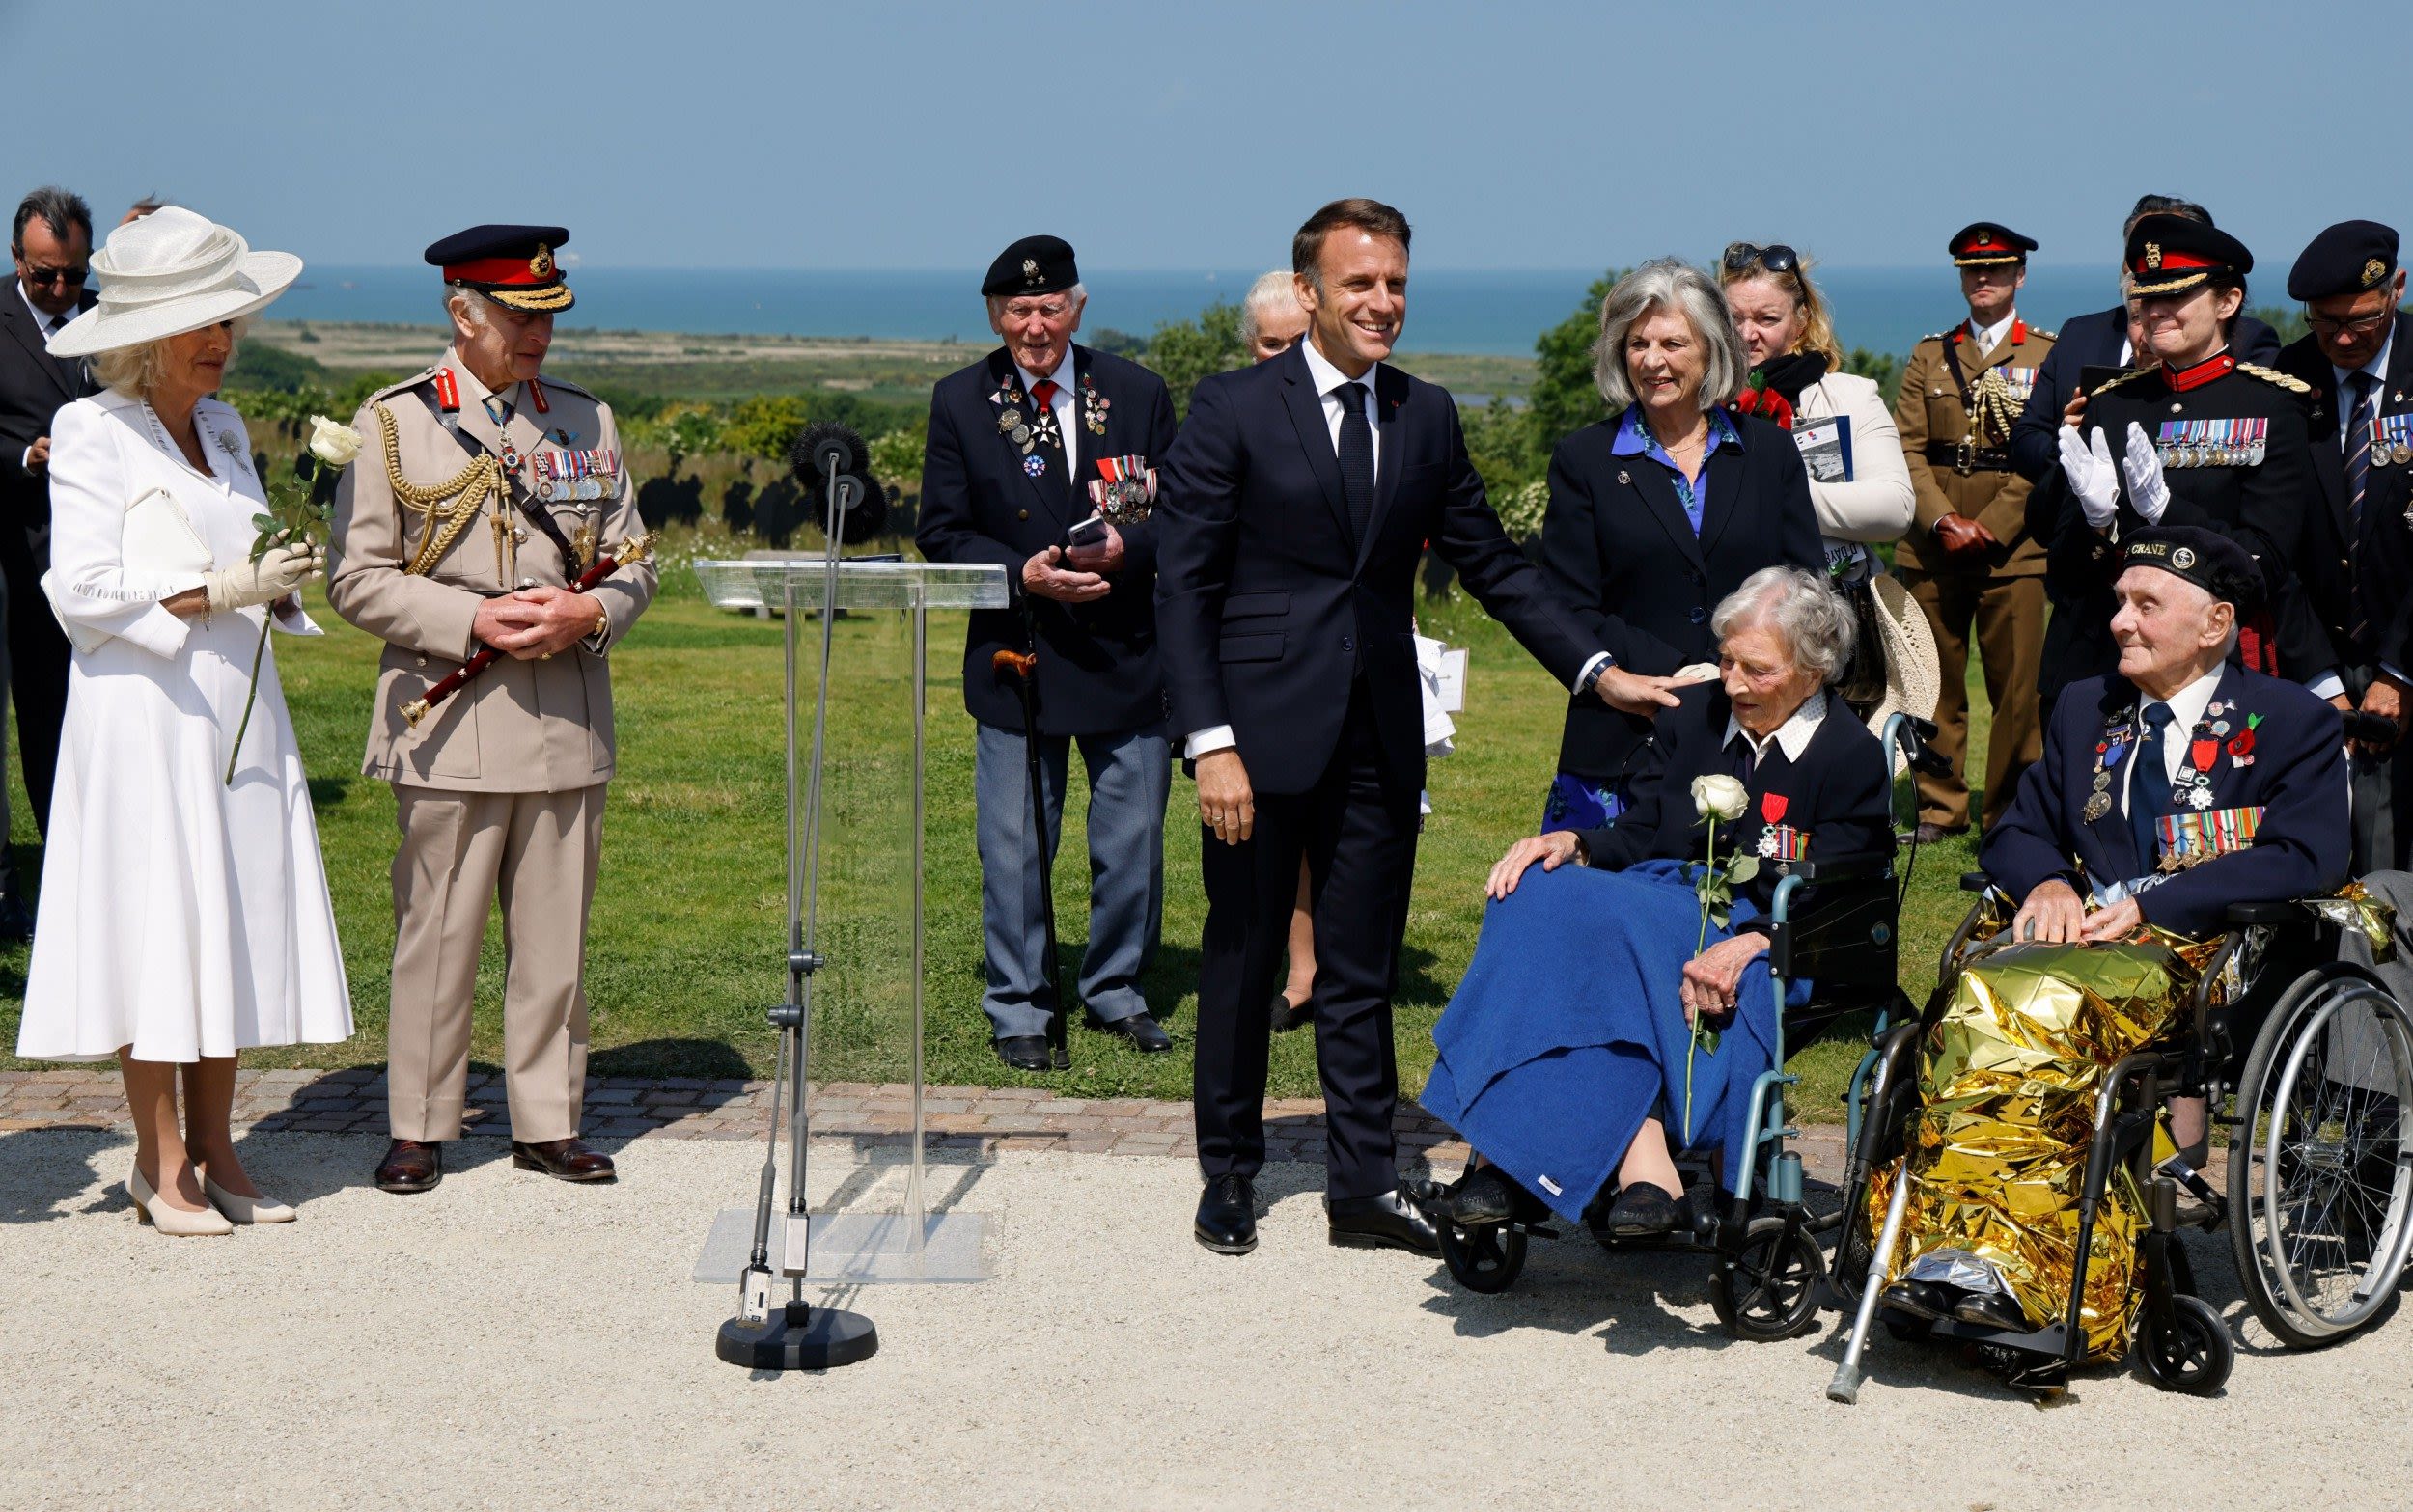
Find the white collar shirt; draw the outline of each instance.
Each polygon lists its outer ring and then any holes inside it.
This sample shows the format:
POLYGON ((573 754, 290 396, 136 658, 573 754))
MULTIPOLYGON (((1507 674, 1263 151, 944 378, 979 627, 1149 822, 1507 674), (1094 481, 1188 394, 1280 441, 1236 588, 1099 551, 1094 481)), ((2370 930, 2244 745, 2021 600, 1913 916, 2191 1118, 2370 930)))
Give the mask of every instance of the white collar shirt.
POLYGON ((1764 759, 1771 744, 1781 750, 1789 762, 1797 762, 1828 712, 1828 698, 1822 689, 1815 692, 1770 734, 1764 737, 1753 735, 1731 714, 1721 745, 1730 747, 1739 736, 1752 751, 1755 764, 1764 759))
MULTIPOLYGON (((2174 785, 2185 759, 2193 729, 2203 717, 2218 686, 2223 669, 2219 666, 2181 688, 2167 701, 2174 716, 2161 736, 2162 782, 2174 785)), ((2125 762, 2130 774, 2122 783, 2122 813, 2129 812, 2129 790, 2133 787, 2136 761, 2125 762)), ((2144 716, 2149 707, 2163 701, 2141 697, 2138 708, 2137 740, 2141 744, 2145 731, 2144 716)))
POLYGON ((2340 428, 2339 440, 2343 448, 2347 444, 2350 427, 2358 418, 2353 412, 2353 397, 2350 383, 2356 372, 2369 374, 2371 379, 2371 394, 2367 401, 2366 419, 2378 413, 2378 402, 2383 397, 2387 368, 2393 343, 2393 329, 2390 338, 2368 363, 2357 369, 2351 370, 2332 366, 2340 428))
POLYGON ((1035 393, 1038 382, 1050 379, 1056 384, 1049 406, 1062 439, 1067 478, 1079 479, 1077 442, 1079 431, 1075 416, 1076 360, 1068 341, 1064 354, 1051 373, 1038 374, 1016 364, 1016 371, 1027 393, 1035 393))
POLYGON ((21 278, 15 281, 15 286, 22 301, 35 322, 36 331, 46 337, 67 322, 74 318, 76 312, 71 310, 63 315, 55 316, 44 312, 36 306, 21 278))
POLYGON ((1980 328, 1973 318, 1967 322, 1972 346, 1981 360, 1994 350, 2008 336, 2016 319, 2015 310, 2006 315, 1998 323, 1980 328))
POLYGON ((1340 389, 1354 381, 1364 388, 1363 407, 1373 435, 1373 455, 1377 478, 1379 473, 1383 427, 1373 401, 1380 364, 1374 364, 1359 378, 1352 380, 1320 353, 1312 333, 1299 344, 1322 405, 1336 455, 1344 414, 1340 389))

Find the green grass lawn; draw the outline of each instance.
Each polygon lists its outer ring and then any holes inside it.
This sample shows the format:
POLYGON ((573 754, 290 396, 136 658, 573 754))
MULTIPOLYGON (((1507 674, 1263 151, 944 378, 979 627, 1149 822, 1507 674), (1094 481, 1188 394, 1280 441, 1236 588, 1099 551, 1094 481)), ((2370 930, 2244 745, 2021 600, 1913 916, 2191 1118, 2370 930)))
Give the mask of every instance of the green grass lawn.
MULTIPOLYGON (((611 790, 588 954, 596 1073, 726 1077, 768 1074, 775 1043, 763 1010, 784 993, 785 866, 781 624, 717 611, 697 598, 690 574, 672 568, 654 607, 614 655, 621 772, 611 790)), ((895 1078, 903 1075, 909 948, 908 632, 900 616, 851 616, 839 621, 823 952, 834 962, 816 1011, 816 1069, 836 1078, 895 1078)), ((1481 919, 1480 879, 1502 848, 1535 827, 1553 765, 1565 696, 1494 622, 1462 598, 1423 611, 1426 631, 1473 649, 1469 693, 1456 755, 1431 764, 1432 813, 1421 842, 1397 1006, 1402 1085, 1419 1087, 1431 1062, 1429 1030, 1471 955, 1481 919)), ((324 639, 278 639, 287 694, 309 770, 360 1031, 349 1042, 247 1054, 247 1064, 336 1067, 383 1061, 393 925, 388 872, 397 839, 390 790, 358 773, 379 646, 313 601, 324 639)), ((961 619, 940 615, 931 622, 928 678, 926 1070, 933 1083, 996 1084, 1036 1080, 1006 1071, 986 1050, 971 790, 972 727, 960 704, 961 619)), ((1146 1058, 1072 1022, 1073 1071, 1044 1081, 1068 1095, 1187 1097, 1202 898, 1192 790, 1177 774, 1169 814, 1164 945, 1146 983, 1151 1004, 1170 1014, 1179 1053, 1146 1058)), ((1974 854, 1965 837, 1923 853, 1905 920, 1902 980, 1918 998, 1931 981, 1935 954, 1963 910, 1955 883, 1974 854)), ((1084 786, 1075 761, 1057 889, 1070 976, 1085 934, 1084 786)), ((1831 1117, 1857 1048, 1837 1042, 1804 1054, 1804 1113, 1831 1117)), ((499 1058, 502 953, 498 924, 491 929, 480 974, 475 1054, 485 1063, 499 1058)), ((1277 1096, 1317 1089, 1311 1033, 1277 1038, 1270 1076, 1277 1096)), ((13 1047, 28 950, 0 949, 0 1048, 13 1047)), ((16 861, 29 889, 39 884, 40 846, 18 843, 16 861)))

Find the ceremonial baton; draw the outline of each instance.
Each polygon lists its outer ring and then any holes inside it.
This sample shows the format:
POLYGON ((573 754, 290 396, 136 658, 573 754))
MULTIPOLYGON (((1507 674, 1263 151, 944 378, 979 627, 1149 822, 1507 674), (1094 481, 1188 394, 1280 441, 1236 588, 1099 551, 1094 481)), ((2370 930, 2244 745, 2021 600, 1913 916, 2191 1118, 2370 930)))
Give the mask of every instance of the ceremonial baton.
POLYGON ((1053 851, 1046 815, 1037 702, 1037 653, 1002 648, 992 654, 992 672, 1012 675, 1016 680, 1025 725, 1026 767, 1033 826, 1039 846, 1042 884, 1040 895, 1045 946, 1042 972, 1049 989, 1051 1003, 1046 1033, 1051 1062, 1056 1069, 1070 1068, 1052 881, 1053 851))
MULTIPOLYGON (((484 646, 468 661, 435 684, 421 699, 405 703, 402 710, 408 724, 415 729, 434 707, 442 703, 466 683, 481 674, 503 654, 491 646, 484 646)), ((583 592, 595 587, 622 565, 642 562, 651 554, 653 537, 649 534, 642 533, 602 555, 569 586, 570 592, 583 592)))

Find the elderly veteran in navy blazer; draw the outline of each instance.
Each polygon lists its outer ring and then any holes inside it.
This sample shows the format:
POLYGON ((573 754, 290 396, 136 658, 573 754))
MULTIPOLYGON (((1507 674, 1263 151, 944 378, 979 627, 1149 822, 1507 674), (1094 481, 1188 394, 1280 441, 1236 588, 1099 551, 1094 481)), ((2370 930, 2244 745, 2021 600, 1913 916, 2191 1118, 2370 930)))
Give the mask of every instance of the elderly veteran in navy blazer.
POLYGON ((1013 605, 971 614, 963 666, 964 703, 977 724, 975 777, 986 978, 984 1000, 999 1058, 1016 1070, 1050 1070, 1045 1030, 1050 1017, 1041 894, 1052 868, 1033 829, 1019 691, 993 669, 997 651, 1036 652, 1037 703, 1051 842, 1059 835, 1069 747, 1078 744, 1089 781, 1090 918, 1079 985, 1090 1027, 1118 1034, 1143 1053, 1170 1052, 1173 1043, 1149 1009, 1138 980, 1154 954, 1161 927, 1163 818, 1171 776, 1153 597, 1158 528, 1151 521, 1106 524, 1095 542, 1072 545, 1068 532, 1096 512, 1092 484, 1152 467, 1174 441, 1173 410, 1162 379, 1132 363, 1072 344, 1087 298, 1069 244, 1044 234, 1013 242, 993 262, 981 288, 1002 346, 933 387, 916 543, 929 562, 994 563, 1006 568, 1013 605))
POLYGON ((1307 340, 1274 359, 1203 379, 1161 475, 1159 616, 1175 728, 1195 766, 1208 909, 1202 945, 1195 1106, 1205 1190, 1194 1232, 1213 1251, 1243 1254, 1256 1246, 1253 1179, 1265 1159, 1262 1109, 1270 1028, 1265 1007, 1280 975, 1302 853, 1309 860, 1318 970, 1313 1010, 1327 1113, 1327 1215, 1333 1244, 1438 1250, 1428 1219, 1399 1189, 1392 1123, 1398 1090, 1391 1006, 1414 863, 1426 738, 1411 623, 1416 570, 1427 542, 1563 685, 1581 686, 1601 652, 1502 530, 1470 459, 1453 399, 1387 363, 1406 313, 1409 224, 1394 207, 1350 198, 1322 207, 1295 234, 1292 251, 1299 301, 1312 321, 1307 340))
MULTIPOLYGON (((1562 440, 1550 463, 1540 562, 1552 584, 1620 672, 1650 680, 1717 659, 1710 610, 1756 571, 1783 563, 1820 569, 1825 561, 1805 465, 1789 435, 1771 420, 1733 414, 1724 405, 1741 379, 1737 339, 1725 297, 1707 275, 1673 259, 1649 261, 1619 281, 1602 302, 1594 377, 1612 414, 1562 440)), ((1543 829, 1581 829, 1610 823, 1626 803, 1638 752, 1664 699, 1647 682, 1629 691, 1612 679, 1606 700, 1581 690, 1570 699, 1543 829)))
POLYGON ((1633 784, 1633 805, 1615 825, 1520 839, 1490 872, 1483 934, 1463 983, 1432 1033, 1439 1058, 1420 1101, 1458 1130, 1485 1160, 1444 1198, 1458 1224, 1495 1223, 1541 1206, 1628 1238, 1666 1233, 1690 1223, 1671 1146, 1722 1144, 1730 1190, 1751 1149, 1745 1130, 1750 1087, 1774 1059, 1775 1017, 1765 962, 1769 937, 1751 923, 1769 907, 1779 875, 1770 866, 1737 886, 1728 927, 1704 926, 1683 865, 1705 860, 1713 838, 1694 784, 1729 781, 1741 811, 1714 832, 1721 866, 1739 853, 1776 861, 1891 853, 1888 768, 1877 741, 1828 687, 1848 666, 1856 630, 1853 612, 1821 572, 1787 564, 1757 571, 1717 607, 1721 682, 1687 687, 1660 717, 1633 784), (1704 1014, 1724 1029, 1715 1052, 1687 1058, 1691 1023, 1704 1014), (1574 875, 1569 861, 1609 875, 1574 875))
POLYGON ((2309 388, 2313 470, 2322 505, 2311 523, 2316 541, 2304 553, 2306 595, 2329 639, 2339 675, 2312 687, 2339 707, 2397 722, 2399 737, 2353 742, 2354 872, 2413 867, 2413 745, 2399 733, 2413 702, 2413 316, 2400 311, 2407 284, 2395 229, 2368 220, 2348 220, 2324 229, 2304 250, 2288 275, 2288 294, 2304 304, 2310 333, 2282 351, 2277 367, 2309 388))

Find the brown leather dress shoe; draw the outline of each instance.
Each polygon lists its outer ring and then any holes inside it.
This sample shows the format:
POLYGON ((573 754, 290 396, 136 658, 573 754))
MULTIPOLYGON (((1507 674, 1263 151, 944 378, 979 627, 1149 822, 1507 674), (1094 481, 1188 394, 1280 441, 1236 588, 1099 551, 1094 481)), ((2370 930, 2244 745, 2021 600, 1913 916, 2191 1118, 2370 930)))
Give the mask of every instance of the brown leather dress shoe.
POLYGON ((374 1181, 379 1190, 399 1194, 413 1194, 432 1190, 442 1179, 440 1144, 394 1139, 375 1171, 374 1181))
POLYGON ((511 1145, 515 1168, 541 1171, 561 1180, 575 1182, 597 1182, 614 1180, 616 1175, 614 1164, 609 1157, 587 1146, 575 1137, 538 1143, 514 1141, 511 1145))

